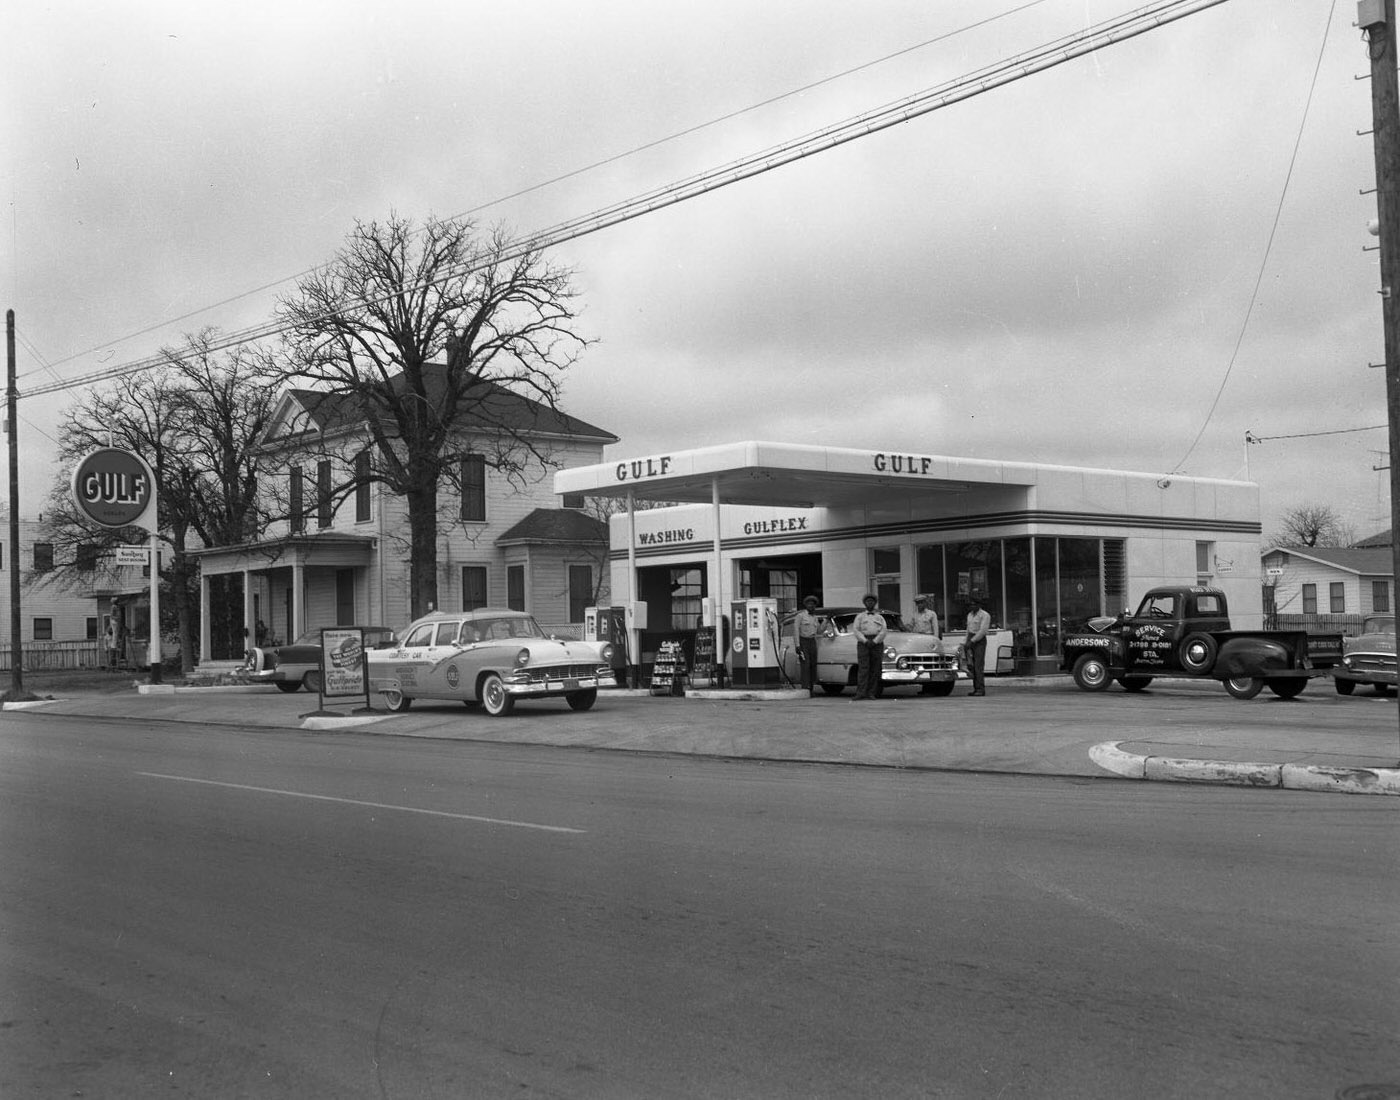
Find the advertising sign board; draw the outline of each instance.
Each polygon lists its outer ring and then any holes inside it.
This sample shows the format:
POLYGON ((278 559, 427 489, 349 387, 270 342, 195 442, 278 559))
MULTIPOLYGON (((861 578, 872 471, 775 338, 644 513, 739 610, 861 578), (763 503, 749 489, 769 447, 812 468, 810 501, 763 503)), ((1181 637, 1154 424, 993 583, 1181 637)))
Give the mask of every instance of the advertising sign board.
POLYGON ((327 697, 364 696, 368 705, 368 673, 363 641, 363 631, 357 628, 335 627, 322 629, 322 696, 327 697))
POLYGON ((153 474, 145 460, 133 452, 111 447, 94 450, 80 461, 72 476, 72 495, 75 505, 86 518, 100 526, 113 529, 135 526, 154 532, 156 528, 156 494, 153 474))

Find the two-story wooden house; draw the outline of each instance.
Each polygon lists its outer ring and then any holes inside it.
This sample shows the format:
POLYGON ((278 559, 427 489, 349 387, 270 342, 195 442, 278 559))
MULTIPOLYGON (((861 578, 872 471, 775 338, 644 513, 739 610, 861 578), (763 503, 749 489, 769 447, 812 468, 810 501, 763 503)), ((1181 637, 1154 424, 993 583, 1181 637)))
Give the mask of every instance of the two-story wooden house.
MULTIPOLYGON (((201 661, 237 659, 252 642, 289 642, 308 631, 334 625, 359 624, 403 628, 410 620, 410 565, 407 503, 378 484, 362 483, 342 492, 371 463, 369 430, 350 399, 309 390, 291 390, 284 395, 262 444, 268 461, 260 490, 274 519, 256 542, 195 551, 201 562, 201 661)), ((607 601, 607 528, 584 510, 584 499, 555 496, 552 480, 554 469, 601 461, 604 446, 618 441, 611 433, 504 388, 494 387, 483 412, 466 414, 457 426, 460 467, 440 484, 436 585, 439 608, 511 607, 532 612, 545 628, 565 632, 583 622, 583 607, 607 601), (524 463, 508 477, 495 466, 503 437, 529 446, 514 448, 524 463)))

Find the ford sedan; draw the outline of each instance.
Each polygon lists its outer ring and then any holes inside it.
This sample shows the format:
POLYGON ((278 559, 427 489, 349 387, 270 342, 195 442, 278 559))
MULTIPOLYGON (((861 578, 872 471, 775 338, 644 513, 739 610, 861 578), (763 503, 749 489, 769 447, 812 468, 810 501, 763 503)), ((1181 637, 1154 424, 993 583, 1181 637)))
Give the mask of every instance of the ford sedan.
MULTIPOLYGON (((883 686, 919 685, 924 694, 942 696, 950 695, 960 675, 956 648, 928 635, 906 632, 898 613, 881 610, 887 625, 881 677, 883 686)), ((816 681, 827 695, 838 695, 857 682, 856 641, 850 626, 860 609, 848 607, 816 609, 823 633, 818 636, 816 681)), ((795 616, 788 616, 782 626, 782 664, 786 676, 793 683, 801 683, 801 671, 795 634, 795 616)))
POLYGON ((1333 668, 1335 688, 1340 695, 1351 695, 1358 684, 1372 684, 1378 693, 1386 693, 1395 689, 1397 683, 1396 620, 1394 615, 1367 617, 1361 634, 1344 639, 1341 663, 1333 668))
POLYGON ((594 705, 599 689, 617 687, 610 643, 563 640, 546 635, 531 615, 519 611, 483 608, 468 612, 435 612, 416 620, 403 632, 401 645, 367 654, 371 690, 380 694, 390 712, 406 711, 415 699, 463 701, 469 705, 480 704, 489 716, 509 715, 518 699, 563 697, 572 709, 584 712, 594 705))
MULTIPOLYGON (((274 684, 281 691, 291 693, 303 688, 311 692, 319 692, 323 686, 321 668, 322 650, 321 627, 308 631, 289 645, 271 646, 257 646, 248 650, 238 675, 249 682, 274 684)), ((361 629, 365 650, 393 645, 395 636, 391 629, 377 626, 341 627, 340 629, 361 629)))

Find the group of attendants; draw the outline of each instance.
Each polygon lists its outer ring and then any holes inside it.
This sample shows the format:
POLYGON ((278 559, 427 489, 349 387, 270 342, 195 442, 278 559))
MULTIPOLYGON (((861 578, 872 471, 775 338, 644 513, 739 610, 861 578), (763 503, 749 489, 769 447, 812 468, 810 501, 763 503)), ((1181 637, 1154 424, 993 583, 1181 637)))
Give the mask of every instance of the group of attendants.
MULTIPOLYGON (((878 699, 882 694, 882 662, 887 623, 877 609, 878 599, 873 593, 863 596, 864 609, 855 616, 851 628, 855 636, 858 662, 856 701, 878 699)), ((970 696, 985 696, 984 661, 991 620, 980 599, 975 596, 969 599, 965 641, 961 649, 974 685, 970 696)), ((816 694, 817 637, 822 628, 814 609, 820 604, 816 596, 809 594, 796 618, 797 634, 804 686, 812 696, 816 694)), ((916 612, 910 624, 910 632, 931 635, 935 640, 941 637, 939 619, 932 607, 932 598, 924 593, 915 597, 916 612)))

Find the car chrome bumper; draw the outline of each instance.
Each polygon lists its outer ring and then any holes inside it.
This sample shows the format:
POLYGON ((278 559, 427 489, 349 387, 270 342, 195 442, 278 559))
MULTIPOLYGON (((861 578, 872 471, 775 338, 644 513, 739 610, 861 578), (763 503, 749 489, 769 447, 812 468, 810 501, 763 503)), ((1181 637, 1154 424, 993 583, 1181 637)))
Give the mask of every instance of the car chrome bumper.
POLYGON ((915 683, 954 682, 960 678, 958 671, 954 669, 942 670, 927 670, 886 668, 882 672, 882 679, 887 682, 894 683, 915 683))
POLYGON ((581 690, 610 688, 618 686, 615 675, 598 675, 585 677, 573 677, 515 682, 507 679, 503 685, 507 694, 518 697, 541 696, 570 693, 581 690))

